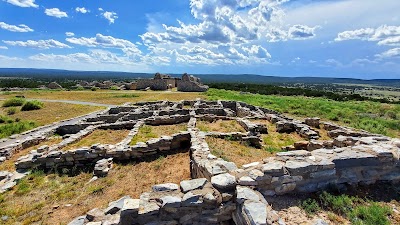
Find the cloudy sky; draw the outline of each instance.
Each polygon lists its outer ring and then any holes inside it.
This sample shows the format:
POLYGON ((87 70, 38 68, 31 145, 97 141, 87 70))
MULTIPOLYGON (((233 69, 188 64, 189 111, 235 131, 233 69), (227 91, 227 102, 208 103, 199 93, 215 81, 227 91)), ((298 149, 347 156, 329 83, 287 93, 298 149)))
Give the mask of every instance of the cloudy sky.
POLYGON ((31 68, 50 68, 80 70, 98 70, 140 72, 191 73, 204 73, 255 74, 289 76, 317 76, 371 78, 400 78, 400 0, 184 0, 148 0, 142 1, 128 0, 0 0, 0 68, 26 67, 31 68))

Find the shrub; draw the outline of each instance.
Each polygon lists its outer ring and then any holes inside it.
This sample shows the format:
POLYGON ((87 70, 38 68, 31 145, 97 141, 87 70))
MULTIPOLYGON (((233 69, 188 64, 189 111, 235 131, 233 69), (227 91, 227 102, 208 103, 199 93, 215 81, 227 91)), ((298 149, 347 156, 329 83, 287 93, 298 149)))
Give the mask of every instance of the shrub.
POLYGON ((14 121, 12 119, 6 116, 0 115, 0 124, 7 123, 11 123, 14 121))
POLYGON ((79 86, 74 90, 81 91, 85 90, 85 88, 81 86, 79 86))
POLYGON ((99 89, 97 87, 93 87, 92 86, 91 91, 97 91, 99 89))
POLYGON ((42 102, 35 100, 31 101, 29 101, 24 104, 21 109, 21 111, 26 111, 37 110, 43 108, 43 104, 44 105, 42 102))
POLYGON ((114 85, 115 86, 112 86, 108 89, 113 90, 120 90, 119 87, 118 87, 114 85))
POLYGON ((340 214, 344 215, 352 209, 353 205, 353 198, 346 195, 335 196, 329 193, 325 192, 324 192, 319 196, 321 203, 321 205, 325 208, 340 214))
POLYGON ((29 121, 23 121, 21 122, 8 123, 6 124, 0 125, 0 138, 3 138, 8 137, 12 135, 21 133, 34 128, 38 126, 33 122, 29 121))
POLYGON ((14 107, 9 107, 11 108, 7 109, 7 115, 14 115, 17 111, 18 110, 14 107))
POLYGON ((363 205, 355 207, 348 215, 352 224, 361 225, 389 225, 390 223, 388 217, 392 212, 392 210, 387 206, 382 206, 375 202, 373 202, 369 204, 371 205, 363 205))
POLYGON ((21 106, 25 103, 25 99, 21 98, 12 98, 8 99, 4 102, 2 106, 4 107, 8 107, 21 106))
POLYGON ((310 214, 314 214, 319 211, 320 211, 320 207, 317 201, 314 199, 309 198, 309 199, 304 200, 301 204, 301 208, 303 208, 303 209, 306 213, 310 215, 310 214))

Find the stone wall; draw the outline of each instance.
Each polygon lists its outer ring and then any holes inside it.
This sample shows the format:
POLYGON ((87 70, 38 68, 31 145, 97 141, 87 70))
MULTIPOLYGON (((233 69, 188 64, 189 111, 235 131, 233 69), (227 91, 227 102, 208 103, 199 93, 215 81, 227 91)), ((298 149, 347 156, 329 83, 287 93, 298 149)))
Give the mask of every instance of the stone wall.
POLYGON ((177 83, 177 90, 183 92, 205 92, 207 91, 209 87, 208 86, 193 82, 189 81, 178 80, 177 83))
MULTIPOLYGON (((225 101, 196 101, 138 103, 111 109, 93 118, 59 127, 63 132, 65 138, 60 144, 52 146, 43 146, 20 158, 16 164, 17 169, 41 168, 47 170, 56 168, 93 167, 100 160, 127 161, 147 158, 161 154, 169 154, 178 150, 190 152, 190 164, 192 180, 182 182, 178 184, 165 184, 155 185, 152 191, 141 195, 140 199, 133 199, 126 197, 110 203, 107 209, 92 209, 84 216, 76 218, 71 224, 86 224, 90 222, 101 222, 105 224, 233 224, 241 225, 260 224, 284 224, 265 199, 265 196, 313 192, 333 187, 340 188, 348 185, 371 184, 378 182, 400 182, 400 140, 319 121, 316 117, 302 121, 291 119, 273 111, 239 102, 225 101), (261 135, 269 132, 265 125, 254 123, 250 119, 265 119, 275 124, 278 132, 295 132, 309 140, 297 143, 289 151, 277 153, 275 156, 251 162, 238 168, 235 163, 226 161, 213 155, 206 141, 207 136, 245 141, 257 147, 261 146, 261 135), (61 147, 74 142, 87 135, 95 129, 131 129, 129 135, 117 145, 105 145, 99 144, 68 151, 60 151, 61 147), (143 124, 158 125, 187 123, 187 131, 169 136, 153 139, 130 146, 130 142, 143 124), (220 133, 216 132, 203 132, 196 128, 197 120, 213 121, 218 119, 236 120, 247 132, 220 133), (319 135, 313 128, 318 125, 327 130, 332 140, 318 141, 319 135), (182 109, 184 105, 192 107, 189 109, 182 109)), ((53 127, 45 132, 55 131, 53 127)))
POLYGON ((188 132, 183 132, 170 136, 166 136, 161 138, 151 139, 146 142, 140 142, 133 146, 119 145, 106 145, 96 144, 89 147, 84 147, 77 149, 66 151, 62 151, 57 149, 53 149, 43 152, 33 151, 29 154, 20 158, 16 164, 16 169, 21 169, 40 168, 46 170, 50 170, 56 168, 70 168, 74 167, 78 168, 95 166, 94 165, 98 160, 112 158, 116 161, 121 161, 137 159, 144 159, 149 156, 174 150, 183 150, 190 145, 190 137, 188 132))
POLYGON ((160 79, 139 79, 137 82, 136 89, 138 90, 142 90, 148 88, 149 86, 151 90, 167 90, 168 88, 168 80, 160 79))

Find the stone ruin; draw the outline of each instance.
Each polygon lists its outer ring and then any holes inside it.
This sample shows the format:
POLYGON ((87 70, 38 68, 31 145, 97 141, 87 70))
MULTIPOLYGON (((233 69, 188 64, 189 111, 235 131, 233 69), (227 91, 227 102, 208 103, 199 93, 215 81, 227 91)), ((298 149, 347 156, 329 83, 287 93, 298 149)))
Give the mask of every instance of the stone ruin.
POLYGON ((47 88, 52 89, 63 89, 63 87, 57 83, 56 82, 52 82, 48 84, 47 87, 47 88))
MULTIPOLYGON (((70 225, 91 224, 136 224, 145 225, 228 224, 244 225, 257 224, 285 224, 265 198, 292 193, 308 193, 326 189, 332 186, 339 187, 346 185, 373 184, 377 182, 387 182, 398 183, 400 179, 400 140, 349 128, 321 121, 317 118, 308 118, 304 121, 292 119, 271 110, 236 101, 206 101, 198 100, 174 102, 164 101, 139 103, 112 108, 88 117, 71 124, 64 124, 45 129, 41 132, 32 133, 30 137, 21 142, 11 144, 0 148, 0 157, 8 158, 20 149, 39 143, 56 133, 63 137, 63 141, 53 146, 42 146, 17 160, 16 166, 19 171, 26 171, 32 169, 41 169, 49 171, 55 168, 92 168, 97 177, 107 176, 113 162, 124 162, 172 152, 177 149, 190 152, 191 180, 183 180, 179 184, 169 183, 154 185, 151 191, 143 193, 138 200, 129 196, 110 202, 108 207, 104 209, 96 208, 73 220, 70 225), (252 122, 256 119, 269 121, 276 125, 277 132, 296 133, 308 140, 290 147, 289 151, 276 153, 274 157, 265 158, 239 167, 234 163, 212 155, 205 137, 231 138, 259 148, 262 143, 260 135, 269 132, 266 125, 252 122), (128 136, 116 145, 97 144, 68 151, 60 151, 64 146, 77 141, 97 129, 130 129, 128 136), (138 143, 132 146, 128 144, 143 125, 169 125, 187 122, 187 130, 170 136, 165 136, 138 143), (227 133, 200 131, 196 126, 197 121, 207 121, 220 120, 235 120, 247 131, 227 133), (320 134, 314 127, 321 127, 326 130, 331 140, 320 140, 320 134)), ((23 173, 18 175, 2 172, 0 176, 0 185, 5 191, 16 182, 13 176, 23 177, 23 173)))
POLYGON ((169 75, 164 74, 156 73, 153 79, 139 79, 136 83, 135 90, 142 90, 148 88, 152 90, 166 90, 174 88, 177 88, 178 91, 187 92, 204 92, 208 90, 208 86, 201 84, 200 79, 192 75, 188 75, 187 73, 183 74, 182 79, 172 77, 169 75))
POLYGON ((192 75, 188 75, 186 72, 184 75, 183 73, 182 79, 177 81, 177 83, 178 91, 187 92, 205 92, 208 90, 208 86, 201 84, 200 78, 196 77, 192 75))

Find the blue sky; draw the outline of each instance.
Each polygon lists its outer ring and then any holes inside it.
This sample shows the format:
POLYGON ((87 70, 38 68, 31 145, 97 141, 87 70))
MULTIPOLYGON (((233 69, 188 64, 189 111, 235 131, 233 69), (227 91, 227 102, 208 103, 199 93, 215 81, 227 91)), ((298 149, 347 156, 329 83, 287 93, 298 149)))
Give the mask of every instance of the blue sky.
POLYGON ((0 68, 52 68, 57 69, 123 71, 133 72, 196 73, 262 74, 262 75, 350 77, 367 79, 378 78, 400 78, 400 0, 199 0, 159 0, 145 1, 109 0, 0 0, 0 68))

